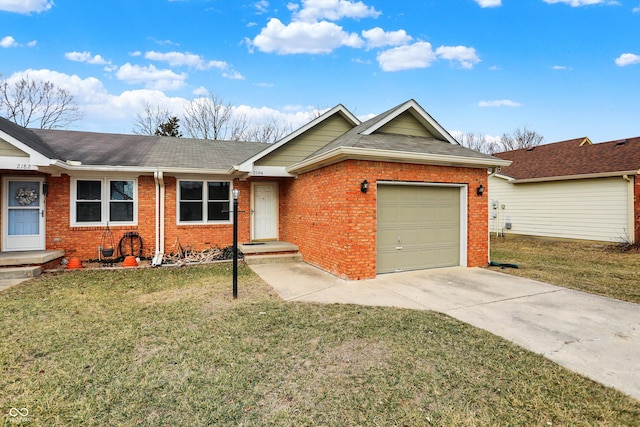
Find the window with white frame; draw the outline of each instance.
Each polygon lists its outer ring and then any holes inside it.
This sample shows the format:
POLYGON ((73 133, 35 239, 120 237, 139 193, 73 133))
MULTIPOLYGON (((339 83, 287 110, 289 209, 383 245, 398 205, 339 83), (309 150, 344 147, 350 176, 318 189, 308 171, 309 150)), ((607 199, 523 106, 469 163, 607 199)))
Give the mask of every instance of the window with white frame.
POLYGON ((178 219, 178 223, 205 223, 226 222, 230 221, 231 184, 229 181, 210 181, 180 180, 178 184, 178 210, 179 214, 178 219))
POLYGON ((137 224, 137 182, 134 178, 130 180, 116 179, 83 179, 77 178, 72 181, 72 189, 71 193, 72 201, 72 225, 103 225, 107 223, 118 224, 137 224))

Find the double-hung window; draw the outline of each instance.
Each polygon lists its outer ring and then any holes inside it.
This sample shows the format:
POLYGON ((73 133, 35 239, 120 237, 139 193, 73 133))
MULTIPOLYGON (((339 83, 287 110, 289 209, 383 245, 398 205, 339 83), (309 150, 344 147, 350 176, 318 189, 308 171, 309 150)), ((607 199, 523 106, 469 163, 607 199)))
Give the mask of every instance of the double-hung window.
POLYGON ((114 179, 77 179, 72 180, 72 213, 71 217, 72 225, 81 226, 88 226, 112 224, 132 225, 137 223, 137 182, 134 178, 130 180, 114 179))
POLYGON ((210 181, 180 180, 178 183, 178 210, 179 214, 178 219, 178 223, 207 223, 230 222, 231 183, 228 181, 210 181))

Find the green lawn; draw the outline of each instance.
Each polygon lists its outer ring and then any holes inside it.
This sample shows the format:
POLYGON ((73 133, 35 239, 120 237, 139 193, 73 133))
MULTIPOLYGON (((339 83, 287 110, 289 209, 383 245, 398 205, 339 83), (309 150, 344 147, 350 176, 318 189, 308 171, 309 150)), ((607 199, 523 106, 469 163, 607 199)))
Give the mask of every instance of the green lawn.
POLYGON ((525 277, 604 296, 636 303, 640 303, 640 248, 633 248, 623 251, 620 245, 615 245, 581 241, 555 240, 514 236, 502 238, 493 237, 491 241, 491 260, 502 263, 515 263, 521 268, 515 269, 507 268, 500 271, 510 274, 525 277))
POLYGON ((586 425, 640 425, 640 403, 492 335, 441 314, 403 309, 285 303, 245 266, 240 266, 239 301, 231 299, 231 275, 228 263, 195 267, 74 272, 46 275, 0 293, 0 407, 7 426, 25 422, 33 426, 102 426, 107 425, 228 426, 305 426, 449 426, 522 425, 531 426, 586 425), (28 408, 27 419, 9 416, 11 408, 28 408))

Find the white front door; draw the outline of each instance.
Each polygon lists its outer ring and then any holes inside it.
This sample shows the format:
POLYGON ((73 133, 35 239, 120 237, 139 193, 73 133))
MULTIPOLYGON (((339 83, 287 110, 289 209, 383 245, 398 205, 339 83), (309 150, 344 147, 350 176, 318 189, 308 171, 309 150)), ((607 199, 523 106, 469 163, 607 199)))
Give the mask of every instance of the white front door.
POLYGON ((278 183, 252 183, 252 207, 251 211, 252 223, 252 240, 278 240, 278 183))
POLYGON ((2 229, 2 251, 11 251, 45 250, 45 198, 42 193, 43 187, 43 179, 38 177, 21 177, 19 178, 4 178, 2 191, 3 197, 2 204, 3 208, 2 215, 3 220, 2 229))

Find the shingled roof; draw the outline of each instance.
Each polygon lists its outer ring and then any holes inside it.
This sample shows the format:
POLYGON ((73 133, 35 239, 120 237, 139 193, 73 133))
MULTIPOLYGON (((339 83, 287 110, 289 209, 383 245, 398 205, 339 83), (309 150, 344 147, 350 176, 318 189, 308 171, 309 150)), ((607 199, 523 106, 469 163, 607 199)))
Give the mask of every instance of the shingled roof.
POLYGON ((517 180, 541 180, 559 178, 581 177, 591 175, 609 175, 638 173, 640 169, 640 137, 637 137, 594 144, 592 144, 585 137, 575 139, 494 154, 495 157, 513 161, 510 166, 502 167, 501 174, 517 180))
POLYGON ((29 129, 51 152, 54 159, 79 162, 83 165, 104 166, 122 166, 148 168, 160 167, 165 168, 215 170, 226 171, 265 148, 268 144, 249 142, 192 139, 160 136, 148 136, 55 130, 29 129))

